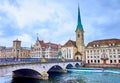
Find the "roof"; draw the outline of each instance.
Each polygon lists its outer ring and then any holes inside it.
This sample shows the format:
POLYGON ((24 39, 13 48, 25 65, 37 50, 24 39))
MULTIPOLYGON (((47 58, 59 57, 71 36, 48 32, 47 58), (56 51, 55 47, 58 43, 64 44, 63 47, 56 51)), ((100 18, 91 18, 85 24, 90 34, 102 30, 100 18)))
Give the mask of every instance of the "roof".
POLYGON ((112 45, 112 47, 114 43, 114 45, 118 45, 119 44, 120 46, 120 39, 114 39, 116 38, 112 39, 108 39, 98 40, 93 41, 89 43, 88 43, 87 47, 91 46, 92 47, 95 45, 99 46, 106 45, 112 45))
POLYGON ((21 42, 21 41, 17 39, 12 42, 21 42))
POLYGON ((80 9, 78 4, 78 19, 77 23, 78 21, 76 31, 79 29, 82 31, 83 31, 83 27, 81 22, 80 9))
POLYGON ((74 54, 77 55, 83 55, 78 51, 74 54))
POLYGON ((58 44, 50 43, 50 42, 45 44, 48 46, 51 46, 51 48, 58 48, 59 45, 58 44))
POLYGON ((72 40, 68 40, 63 46, 64 47, 76 47, 76 42, 72 40))
POLYGON ((43 41, 39 40, 39 42, 41 46, 42 47, 46 47, 46 48, 50 46, 51 48, 55 49, 59 47, 59 45, 54 43, 49 43, 51 42, 46 43, 42 40, 43 41))
POLYGON ((42 47, 46 47, 46 45, 43 40, 39 40, 39 42, 41 46, 42 47))

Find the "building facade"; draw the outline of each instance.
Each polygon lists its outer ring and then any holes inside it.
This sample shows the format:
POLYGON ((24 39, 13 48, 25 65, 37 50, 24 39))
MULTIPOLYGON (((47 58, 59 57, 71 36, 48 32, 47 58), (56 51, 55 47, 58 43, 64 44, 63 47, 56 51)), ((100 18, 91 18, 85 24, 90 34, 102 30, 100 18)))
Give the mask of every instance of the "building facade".
POLYGON ((120 64, 120 39, 106 39, 104 40, 98 40, 88 43, 88 45, 86 47, 86 63, 89 64, 120 64))
POLYGON ((37 38, 36 42, 31 48, 30 54, 31 58, 44 58, 42 57, 49 58, 59 58, 59 54, 61 47, 61 45, 52 43, 50 42, 46 43, 42 40, 40 40, 37 38))
POLYGON ((61 49, 62 53, 63 58, 68 59, 77 59, 85 61, 85 52, 84 37, 84 31, 81 21, 80 13, 80 9, 78 5, 78 16, 77 27, 75 31, 76 35, 76 41, 70 40, 68 40, 62 47, 62 51, 61 49))
POLYGON ((30 49, 25 47, 21 47, 21 41, 20 41, 17 39, 13 41, 13 47, 10 47, 0 46, 0 58, 29 58, 30 57, 29 53, 30 55, 30 49))

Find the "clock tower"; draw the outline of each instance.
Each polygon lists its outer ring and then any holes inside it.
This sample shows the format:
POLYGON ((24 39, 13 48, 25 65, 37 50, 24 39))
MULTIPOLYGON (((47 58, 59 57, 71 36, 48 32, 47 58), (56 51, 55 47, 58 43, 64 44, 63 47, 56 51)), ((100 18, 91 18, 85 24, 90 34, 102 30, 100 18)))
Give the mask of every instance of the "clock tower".
POLYGON ((84 42, 84 30, 81 22, 80 11, 79 4, 78 6, 78 16, 77 27, 75 33, 76 31, 76 41, 77 51, 81 53, 83 57, 84 53, 84 47, 85 49, 84 42))

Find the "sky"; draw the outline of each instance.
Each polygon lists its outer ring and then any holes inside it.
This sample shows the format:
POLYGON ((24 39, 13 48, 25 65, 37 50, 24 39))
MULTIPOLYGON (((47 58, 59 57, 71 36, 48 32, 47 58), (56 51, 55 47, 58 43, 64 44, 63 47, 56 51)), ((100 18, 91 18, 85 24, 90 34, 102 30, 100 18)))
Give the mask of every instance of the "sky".
POLYGON ((50 42, 60 44, 62 45, 66 43, 69 39, 74 40, 75 40, 75 32, 77 25, 78 4, 79 3, 80 10, 82 23, 85 33, 84 32, 85 45, 86 45, 90 42, 96 40, 107 39, 116 38, 120 39, 120 0, 0 0, 0 46, 12 47, 13 40, 17 39, 22 41, 22 47, 29 47, 34 44, 38 36, 40 40, 44 40, 46 42, 50 42))

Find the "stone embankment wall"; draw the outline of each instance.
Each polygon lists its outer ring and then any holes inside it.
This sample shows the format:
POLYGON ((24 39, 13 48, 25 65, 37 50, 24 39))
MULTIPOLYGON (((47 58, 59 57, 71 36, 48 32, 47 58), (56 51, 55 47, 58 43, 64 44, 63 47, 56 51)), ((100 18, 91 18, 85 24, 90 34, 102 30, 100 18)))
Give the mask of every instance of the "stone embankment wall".
POLYGON ((85 67, 94 67, 107 68, 120 68, 120 64, 85 64, 85 67))

